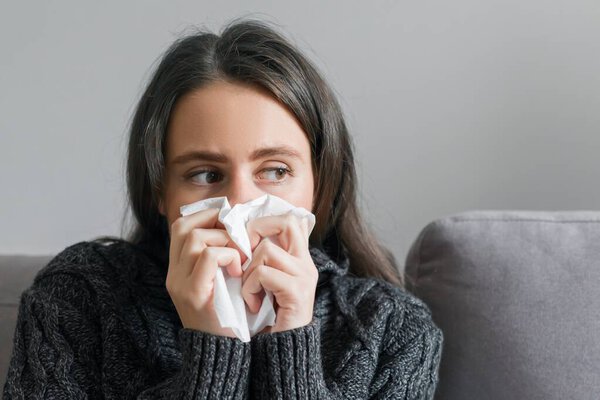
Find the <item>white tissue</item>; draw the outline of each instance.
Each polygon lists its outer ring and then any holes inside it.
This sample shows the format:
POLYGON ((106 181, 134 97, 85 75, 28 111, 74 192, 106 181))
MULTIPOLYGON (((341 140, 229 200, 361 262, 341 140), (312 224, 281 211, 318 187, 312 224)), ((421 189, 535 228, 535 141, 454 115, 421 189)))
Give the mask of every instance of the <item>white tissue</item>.
MULTIPOLYGON (((226 197, 217 197, 205 199, 180 207, 180 212, 183 217, 205 209, 212 208, 220 209, 218 219, 225 227, 232 240, 248 258, 242 267, 245 271, 252 259, 252 251, 246 227, 247 222, 258 217, 280 215, 290 213, 307 220, 309 236, 315 224, 315 215, 304 208, 295 206, 276 196, 270 194, 266 194, 251 201, 231 207, 226 197)), ((225 269, 218 268, 215 278, 214 299, 214 307, 221 326, 231 328, 238 338, 245 342, 250 341, 250 337, 261 331, 267 326, 274 325, 276 316, 273 305, 273 295, 267 290, 258 313, 254 314, 250 312, 245 303, 241 294, 242 278, 229 276, 225 269)), ((261 239, 270 240, 279 245, 280 244, 276 236, 261 239)))

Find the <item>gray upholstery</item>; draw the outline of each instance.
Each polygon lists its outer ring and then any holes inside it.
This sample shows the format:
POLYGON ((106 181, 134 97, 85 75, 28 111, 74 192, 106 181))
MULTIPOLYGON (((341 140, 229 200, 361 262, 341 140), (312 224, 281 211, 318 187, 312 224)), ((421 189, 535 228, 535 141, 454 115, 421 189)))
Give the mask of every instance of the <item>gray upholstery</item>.
POLYGON ((18 306, 21 293, 31 284, 36 273, 49 262, 52 256, 26 256, 15 255, 11 256, 0 256, 0 393, 2 392, 12 349, 12 343, 18 310, 18 306))
POLYGON ((412 245, 406 259, 406 273, 411 282, 408 288, 430 306, 434 320, 444 332, 445 340, 436 399, 526 399, 530 400, 577 399, 599 399, 600 392, 600 212, 584 211, 567 212, 475 211, 457 214, 436 220, 425 227, 412 245))

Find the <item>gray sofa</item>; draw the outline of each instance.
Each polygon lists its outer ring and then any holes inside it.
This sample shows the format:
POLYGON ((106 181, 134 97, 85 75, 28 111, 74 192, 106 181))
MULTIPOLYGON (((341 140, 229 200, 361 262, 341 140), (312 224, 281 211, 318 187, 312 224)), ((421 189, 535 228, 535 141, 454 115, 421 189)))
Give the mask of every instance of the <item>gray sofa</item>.
POLYGON ((0 397, 5 382, 8 365, 12 349, 12 343, 18 310, 18 306, 20 295, 30 284, 39 270, 49 262, 52 256, 5 255, 0 257, 0 397))
MULTIPOLYGON (((433 318, 444 332, 444 346, 436 399, 525 399, 530 400, 579 399, 600 399, 600 237, 600 212, 585 212, 470 211, 441 218, 428 224, 415 239, 406 258, 405 268, 408 289, 427 303, 432 311, 433 318)), ((0 258, 0 388, 3 387, 11 345, 19 295, 32 280, 36 272, 49 261, 50 257, 5 256, 0 258)))
POLYGON ((475 211, 457 214, 434 221, 424 228, 413 243, 406 260, 406 273, 413 280, 408 288, 430 306, 434 320, 444 332, 445 340, 436 399, 519 399, 536 400, 573 399, 600 399, 600 212, 584 212, 475 211))

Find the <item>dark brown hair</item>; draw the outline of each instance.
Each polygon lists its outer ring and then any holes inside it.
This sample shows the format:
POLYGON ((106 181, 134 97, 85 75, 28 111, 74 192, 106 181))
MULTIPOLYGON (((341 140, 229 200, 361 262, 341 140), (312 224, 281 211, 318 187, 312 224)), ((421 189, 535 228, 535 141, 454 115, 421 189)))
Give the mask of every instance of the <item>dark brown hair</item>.
POLYGON ((169 237, 167 220, 158 210, 165 166, 165 144, 170 114, 179 98, 216 80, 255 85, 265 88, 282 104, 290 109, 303 127, 310 142, 315 180, 315 199, 313 212, 317 218, 309 243, 322 248, 339 262, 346 255, 350 262, 350 273, 359 276, 378 277, 400 286, 404 284, 392 253, 381 245, 363 220, 356 199, 357 181, 352 145, 340 106, 332 91, 311 62, 282 35, 266 22, 252 19, 235 19, 224 27, 219 35, 202 30, 180 37, 166 51, 138 103, 131 123, 127 163, 127 185, 130 210, 133 216, 133 225, 126 239, 133 244, 144 245, 164 261, 168 255, 169 237))

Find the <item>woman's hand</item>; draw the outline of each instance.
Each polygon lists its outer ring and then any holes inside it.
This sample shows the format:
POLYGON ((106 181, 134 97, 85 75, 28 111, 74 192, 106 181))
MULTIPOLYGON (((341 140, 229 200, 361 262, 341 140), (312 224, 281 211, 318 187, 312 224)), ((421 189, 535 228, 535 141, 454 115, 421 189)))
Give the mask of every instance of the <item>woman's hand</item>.
POLYGON ((263 289, 271 291, 275 297, 276 305, 276 321, 274 326, 266 328, 263 332, 276 332, 288 330, 307 325, 312 321, 315 295, 318 278, 318 272, 311 257, 308 246, 309 240, 308 227, 306 219, 301 219, 291 214, 262 217, 249 221, 246 226, 253 252, 252 260, 243 275, 242 295, 252 313, 256 313, 260 308, 264 296, 263 289), (269 240, 262 239, 275 235, 281 247, 269 240))
POLYGON ((226 230, 214 228, 218 222, 218 209, 212 208, 178 218, 171 226, 171 231, 169 265, 166 280, 166 288, 175 306, 184 327, 210 333, 215 335, 236 337, 231 328, 221 328, 213 306, 214 286, 214 280, 217 268, 225 267, 229 275, 240 277, 242 273, 241 266, 242 262, 240 252, 237 248, 225 247, 231 242, 226 230))

